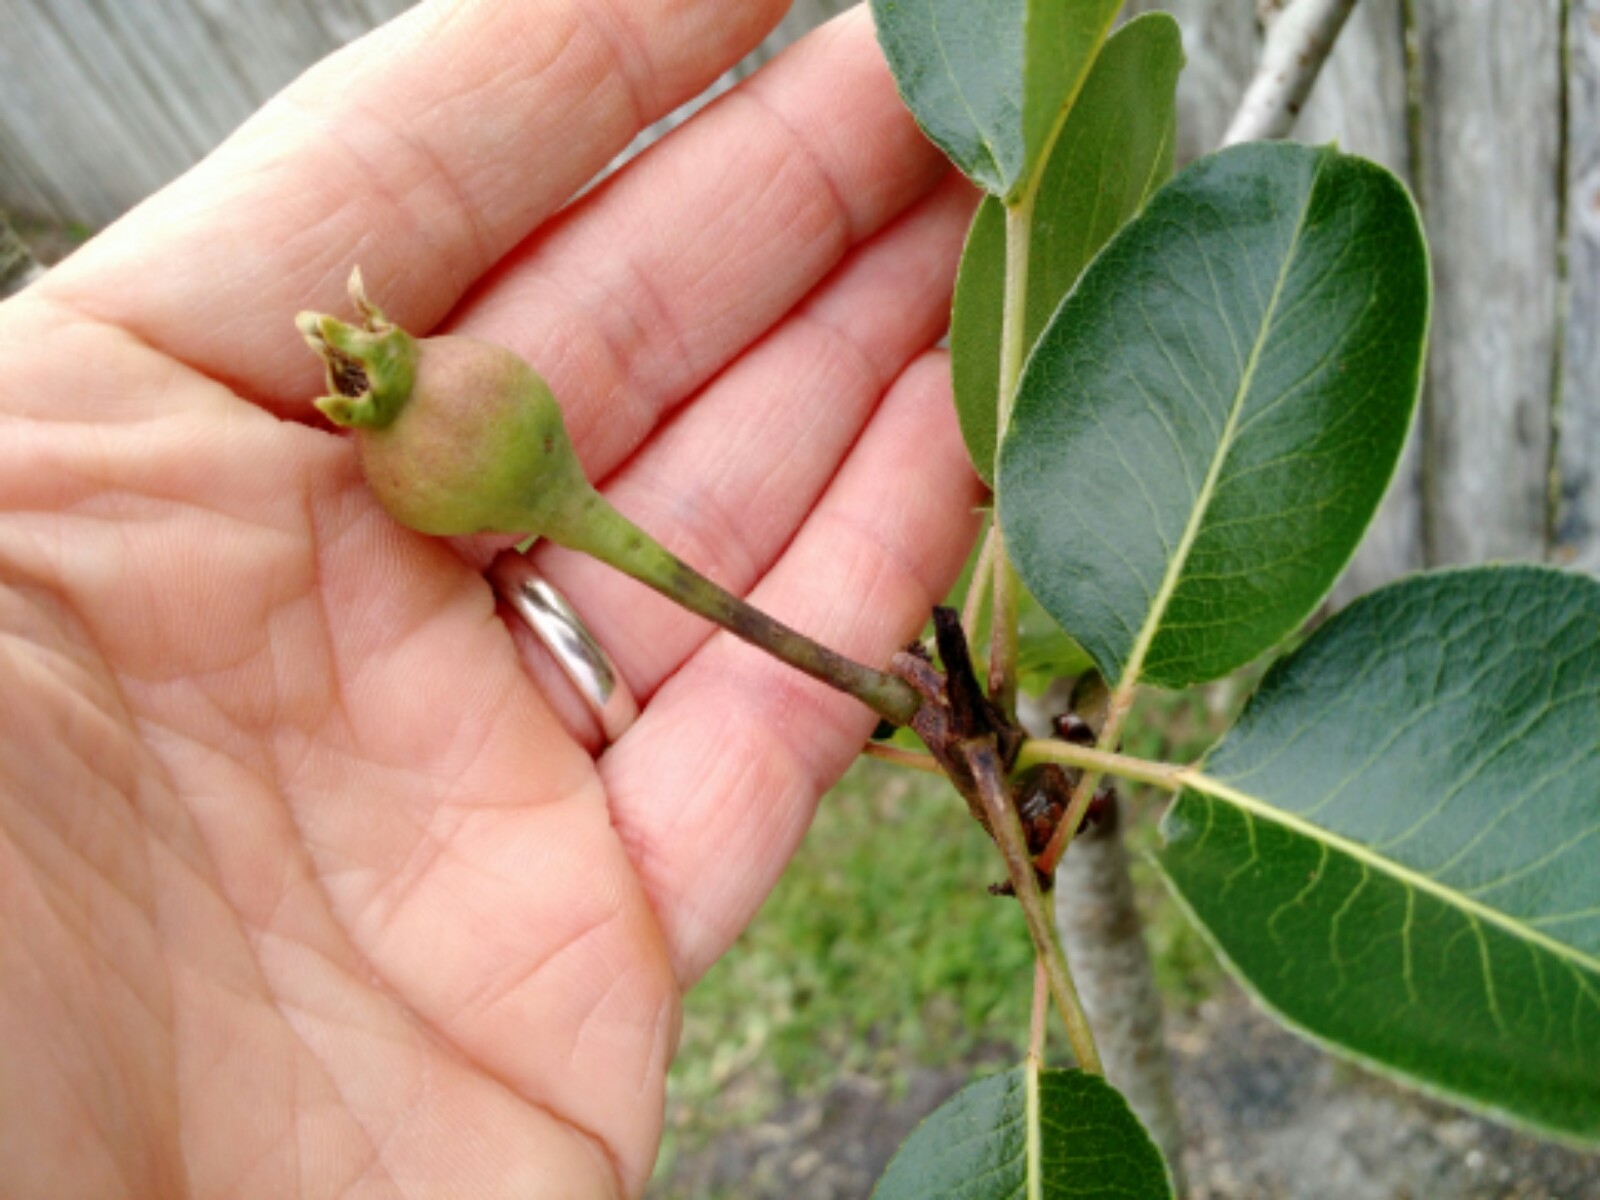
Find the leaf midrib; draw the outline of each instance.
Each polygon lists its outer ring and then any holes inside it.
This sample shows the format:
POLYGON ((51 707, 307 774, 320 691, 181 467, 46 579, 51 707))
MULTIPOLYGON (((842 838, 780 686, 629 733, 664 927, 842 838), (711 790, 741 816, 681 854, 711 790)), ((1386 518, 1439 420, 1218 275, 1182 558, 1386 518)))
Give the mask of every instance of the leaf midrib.
POLYGON ((1027 1200, 1043 1200, 1042 1157, 1041 1128, 1042 1122, 1042 1110, 1040 1073, 1041 1065, 1030 1053, 1025 1064, 1026 1158, 1026 1188, 1027 1200))
POLYGON ((1200 770, 1186 769, 1176 773, 1175 778, 1189 788, 1228 803, 1253 816, 1270 822, 1338 851, 1416 891, 1422 892, 1596 974, 1600 974, 1600 958, 1558 941, 1507 914, 1448 887, 1432 877, 1374 852, 1371 848, 1235 788, 1200 770))
POLYGON ((1211 463, 1186 526, 1120 676, 1115 690, 1123 695, 1136 685, 1142 674, 1145 660, 1162 624, 1162 619, 1180 582, 1189 556, 1198 537, 1229 453, 1265 346, 1273 328, 1285 284, 1299 253, 1307 217, 1328 158, 1325 154, 1318 161, 1270 297, 1211 463))

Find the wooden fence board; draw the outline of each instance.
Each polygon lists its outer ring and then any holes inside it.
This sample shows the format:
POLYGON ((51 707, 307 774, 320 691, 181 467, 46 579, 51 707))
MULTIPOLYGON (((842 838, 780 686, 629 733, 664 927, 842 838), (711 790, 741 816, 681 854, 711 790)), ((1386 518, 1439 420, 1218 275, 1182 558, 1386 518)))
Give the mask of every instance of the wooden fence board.
MULTIPOLYGON (((0 41, 0 108, 10 132, 7 141, 20 143, 36 173, 37 189, 62 207, 43 215, 97 225, 116 216, 132 202, 182 169, 194 154, 180 127, 170 119, 133 62, 82 0, 63 0, 42 10, 15 0, 0 0, 0 23, 8 32, 0 41)), ((23 189, 8 182, 0 193, 11 198, 23 189)))
MULTIPOLYGON (((36 214, 60 212, 65 206, 64 199, 52 193, 43 181, 43 174, 32 161, 32 157, 19 139, 16 132, 4 122, 0 122, 0 163, 9 163, 13 167, 9 173, 0 172, 0 213, 36 214)), ((0 73, 6 69, 4 56, 0 56, 0 73)))
POLYGON ((854 6, 855 0, 796 0, 775 31, 754 55, 758 62, 772 58, 786 46, 813 29, 854 6))
POLYGON ((181 0, 200 14, 220 68, 233 74, 242 85, 250 103, 245 116, 304 69, 336 47, 310 11, 296 3, 239 3, 235 0, 181 0))
POLYGON ((97 86, 109 60, 120 55, 136 72, 153 113, 164 116, 180 134, 188 157, 205 153, 255 108, 255 97, 237 63, 218 39, 202 8, 182 0, 144 0, 132 4, 101 0, 59 0, 55 6, 63 14, 75 12, 72 36, 84 49, 83 86, 97 86))
POLYGON ((1569 14, 1568 167, 1566 263, 1569 283, 1565 325, 1562 388, 1558 414, 1560 502, 1556 528, 1557 558, 1600 574, 1600 0, 1573 0, 1569 14))
POLYGON ((1436 283, 1427 414, 1429 425, 1425 466, 1427 551, 1432 564, 1546 556, 1558 295, 1562 67, 1561 0, 1415 0, 1418 42, 1418 98, 1425 120, 1419 145, 1422 201, 1431 232, 1436 283))

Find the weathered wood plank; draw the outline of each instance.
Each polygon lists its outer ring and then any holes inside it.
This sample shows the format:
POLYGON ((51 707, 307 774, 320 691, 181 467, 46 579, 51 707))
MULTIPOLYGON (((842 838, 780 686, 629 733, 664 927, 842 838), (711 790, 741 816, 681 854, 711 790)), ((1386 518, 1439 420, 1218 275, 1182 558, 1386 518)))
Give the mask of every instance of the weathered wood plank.
POLYGON ((1432 241, 1436 286, 1427 406, 1428 435, 1425 465, 1427 554, 1432 564, 1546 556, 1557 323, 1561 130, 1561 0, 1415 0, 1419 101, 1426 116, 1420 143, 1421 194, 1432 241))
MULTIPOLYGON (((0 164, 0 205, 31 216, 98 226, 107 223, 208 152, 264 101, 319 58, 410 7, 412 0, 104 0, 0 0, 0 164)), ((797 0, 774 34, 707 94, 672 115, 629 147, 634 154, 815 26, 850 7, 849 0, 797 0)))
POLYGON ((1373 159, 1406 178, 1411 172, 1404 17, 1402 0, 1361 0, 1352 14, 1319 77, 1295 131, 1295 139, 1315 143, 1337 140, 1343 150, 1373 159))
MULTIPOLYGON (((9 128, 6 140, 22 146, 19 166, 33 167, 35 190, 52 197, 61 209, 43 215, 95 225, 110 219, 187 164, 194 149, 133 62, 84 0, 65 0, 42 7, 19 0, 0 0, 0 22, 8 31, 0 43, 0 116, 9 128)), ((8 197, 22 190, 7 186, 8 197)))
POLYGON ((266 99, 322 55, 409 6, 406 0, 141 0, 0 0, 0 151, 0 203, 35 216, 101 226, 190 165, 220 141, 266 99))
MULTIPOLYGON (((5 121, 0 121, 0 212, 39 215, 46 214, 55 215, 65 211, 65 198, 52 191, 14 130, 5 121)), ((6 72, 6 57, 0 52, 0 75, 6 72)))
POLYGON ((295 0, 276 0, 272 3, 242 3, 236 0, 164 0, 198 14, 220 69, 233 74, 248 100, 243 114, 229 112, 229 130, 302 71, 337 46, 310 11, 295 0))
POLYGON ((64 14, 77 9, 70 36, 86 55, 85 68, 92 78, 106 69, 106 59, 120 58, 136 73, 157 112, 181 134, 187 157, 202 155, 251 111, 256 102, 238 65, 219 43, 204 9, 181 0, 152 0, 137 4, 109 4, 99 0, 63 0, 55 6, 64 14))
MULTIPOLYGON (((1409 131, 1404 7, 1401 0, 1360 0, 1314 88, 1294 136, 1313 144, 1336 140, 1344 150, 1378 161, 1410 183, 1412 150, 1409 131)), ((1338 606, 1424 564, 1421 462, 1423 423, 1418 422, 1389 492, 1360 550, 1333 593, 1338 606)))
POLYGON ((1600 574, 1600 0, 1572 0, 1569 16, 1568 158, 1566 259, 1569 284, 1559 421, 1559 453, 1560 505, 1557 524, 1557 558, 1600 574))

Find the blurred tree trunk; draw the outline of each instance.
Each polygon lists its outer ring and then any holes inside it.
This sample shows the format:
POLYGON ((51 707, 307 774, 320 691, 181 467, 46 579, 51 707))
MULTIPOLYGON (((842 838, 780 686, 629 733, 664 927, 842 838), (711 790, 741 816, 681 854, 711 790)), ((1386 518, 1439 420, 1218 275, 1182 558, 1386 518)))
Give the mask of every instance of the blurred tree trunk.
POLYGON ((1143 935, 1143 923, 1137 909, 1122 825, 1122 804, 1113 804, 1100 824, 1076 837, 1056 877, 1056 917, 1073 974, 1095 1035, 1107 1079, 1122 1092, 1168 1160, 1180 1197, 1184 1194, 1183 1127, 1173 1088, 1170 1062, 1164 1035, 1163 1005, 1143 935))

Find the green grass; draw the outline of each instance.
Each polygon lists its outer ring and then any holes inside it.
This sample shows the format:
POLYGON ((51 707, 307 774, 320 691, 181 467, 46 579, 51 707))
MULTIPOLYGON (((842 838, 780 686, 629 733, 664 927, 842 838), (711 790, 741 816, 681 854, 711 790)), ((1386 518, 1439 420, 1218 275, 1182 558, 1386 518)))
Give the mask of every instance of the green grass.
MULTIPOLYGON (((896 1086, 911 1068, 1015 1062, 1027 1035, 1033 953, 1017 906, 988 896, 985 887, 1005 874, 998 854, 945 782, 873 762, 862 762, 829 794, 796 858, 747 932, 687 998, 682 1046, 670 1080, 672 1098, 665 1172, 675 1151, 691 1149, 723 1129, 756 1123, 785 1097, 822 1091, 842 1073, 863 1072, 896 1086)), ((1154 848, 1164 796, 1131 795, 1129 839, 1136 856, 1135 879, 1159 982, 1170 1003, 1194 1004, 1209 994, 1222 976, 1200 937, 1176 910, 1142 852, 1154 848)), ((1232 715, 1234 690, 1147 697, 1130 725, 1125 750, 1152 759, 1187 762, 1199 756, 1232 715)))
POLYGON ((909 1065, 938 1065, 966 1059, 985 1041, 1013 1044, 1027 1033, 1031 948, 1018 910, 987 895, 984 886, 1004 874, 997 855, 955 794, 939 780, 862 762, 825 798, 813 827, 791 866, 745 935, 687 998, 683 1042, 673 1080, 676 1100, 696 1107, 720 1093, 736 1074, 753 1068, 795 1093, 826 1086, 840 1071, 869 1071, 891 1077, 909 1065))

